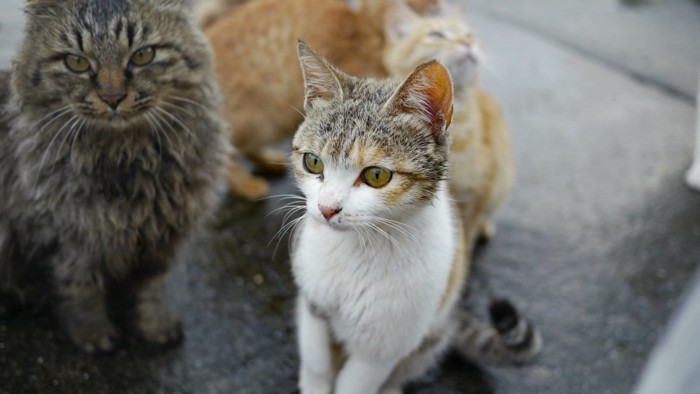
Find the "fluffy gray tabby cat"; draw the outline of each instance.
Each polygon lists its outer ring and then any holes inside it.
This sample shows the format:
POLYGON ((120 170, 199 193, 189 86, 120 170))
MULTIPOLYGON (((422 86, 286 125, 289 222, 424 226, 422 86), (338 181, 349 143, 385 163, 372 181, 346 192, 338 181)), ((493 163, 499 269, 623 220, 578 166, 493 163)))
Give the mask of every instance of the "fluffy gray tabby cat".
POLYGON ((164 344, 180 339, 179 319, 162 304, 165 275, 180 246, 201 219, 216 203, 215 186, 230 150, 224 125, 217 115, 219 100, 208 44, 188 16, 185 0, 28 0, 26 10, 28 18, 24 40, 14 61, 10 92, 0 130, 0 312, 9 310, 10 301, 31 301, 48 293, 61 326, 75 344, 86 352, 111 351, 119 335, 113 321, 125 322, 123 328, 148 341, 164 344), (114 309, 113 301, 124 304, 114 309))

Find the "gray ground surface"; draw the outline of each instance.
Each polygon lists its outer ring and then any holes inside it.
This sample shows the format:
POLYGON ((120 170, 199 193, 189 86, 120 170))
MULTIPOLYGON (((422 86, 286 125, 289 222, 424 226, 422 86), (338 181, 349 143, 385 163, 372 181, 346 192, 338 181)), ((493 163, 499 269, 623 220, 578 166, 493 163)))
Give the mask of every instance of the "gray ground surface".
MULTIPOLYGON (((688 0, 657 1, 638 8, 623 7, 612 1, 543 0, 539 2, 471 0, 469 18, 486 45, 490 65, 484 73, 484 86, 499 99, 512 130, 518 173, 517 186, 500 214, 496 239, 478 251, 465 305, 481 312, 493 296, 508 296, 541 328, 546 344, 542 356, 530 367, 502 369, 478 366, 450 357, 442 368, 408 390, 412 393, 629 393, 653 345, 700 260, 700 195, 685 189, 681 175, 690 162, 694 127, 694 97, 700 63, 700 6, 688 0)), ((285 240, 276 252, 268 243, 280 226, 280 216, 265 216, 278 205, 274 201, 251 203, 228 197, 214 219, 210 220, 183 255, 171 276, 169 298, 182 317, 187 338, 181 346, 162 351, 132 341, 111 357, 90 357, 76 352, 58 332, 51 318, 42 311, 28 312, 0 324, 0 393, 46 392, 185 393, 293 393, 297 364, 292 316, 293 289, 285 240)), ((7 67, 21 24, 18 1, 0 2, 0 67, 7 67)), ((275 194, 294 190, 288 178, 275 180, 275 194)))

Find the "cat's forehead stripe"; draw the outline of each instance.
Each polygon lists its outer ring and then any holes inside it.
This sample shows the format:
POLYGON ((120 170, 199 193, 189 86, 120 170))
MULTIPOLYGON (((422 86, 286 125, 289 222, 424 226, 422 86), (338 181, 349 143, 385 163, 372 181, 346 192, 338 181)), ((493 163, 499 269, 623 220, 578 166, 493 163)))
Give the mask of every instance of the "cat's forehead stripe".
POLYGON ((103 24, 102 26, 108 25, 107 22, 113 18, 127 14, 129 10, 129 3, 125 0, 86 0, 79 10, 79 15, 84 22, 93 22, 90 24, 103 24))

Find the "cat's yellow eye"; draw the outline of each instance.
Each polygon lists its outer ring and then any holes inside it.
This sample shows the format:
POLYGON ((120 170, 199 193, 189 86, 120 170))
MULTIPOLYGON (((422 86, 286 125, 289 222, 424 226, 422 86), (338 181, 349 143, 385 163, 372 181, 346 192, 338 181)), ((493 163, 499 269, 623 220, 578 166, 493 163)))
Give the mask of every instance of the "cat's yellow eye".
POLYGON ((64 63, 67 68, 71 71, 77 73, 83 73, 89 70, 91 66, 89 61, 84 57, 76 55, 69 54, 64 57, 64 63))
POLYGON ((320 158, 310 153, 305 153, 303 157, 303 163, 304 167, 309 173, 316 174, 321 174, 324 169, 324 165, 320 158))
POLYGON ((136 66, 144 66, 150 63, 155 57, 155 48, 151 46, 145 47, 137 51, 131 56, 130 63, 136 66))
POLYGON ((370 167, 365 169, 362 173, 362 180, 368 185, 374 188, 379 188, 384 186, 389 183, 392 178, 392 172, 383 168, 379 167, 370 167))

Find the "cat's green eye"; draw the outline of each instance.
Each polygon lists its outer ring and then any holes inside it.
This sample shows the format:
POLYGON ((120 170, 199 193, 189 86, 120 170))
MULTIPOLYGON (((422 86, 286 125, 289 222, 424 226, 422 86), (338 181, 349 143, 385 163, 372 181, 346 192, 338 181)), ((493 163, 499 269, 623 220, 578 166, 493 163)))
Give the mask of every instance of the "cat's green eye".
POLYGON ((136 66, 144 66, 150 63, 154 59, 155 55, 155 48, 151 46, 150 47, 146 47, 138 50, 131 56, 130 63, 136 66))
POLYGON ((370 167, 365 169, 362 173, 362 180, 368 185, 374 188, 379 188, 384 186, 389 183, 392 178, 392 172, 383 168, 379 167, 370 167))
POLYGON ((84 57, 76 55, 69 54, 64 57, 64 63, 67 68, 71 71, 77 73, 83 73, 89 70, 91 66, 89 61, 84 57))
POLYGON ((324 165, 320 158, 310 153, 305 153, 303 157, 303 164, 306 171, 313 174, 321 174, 324 169, 324 165))

